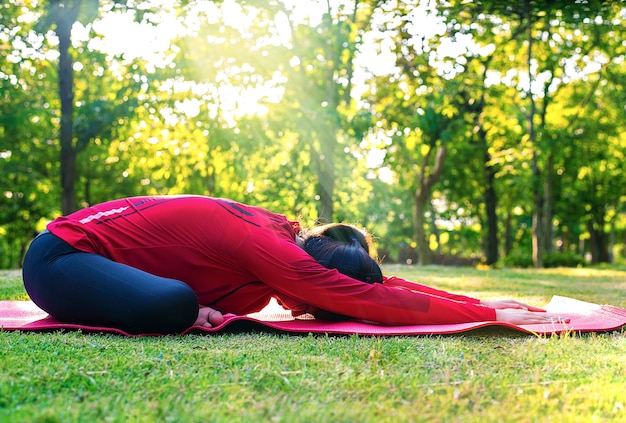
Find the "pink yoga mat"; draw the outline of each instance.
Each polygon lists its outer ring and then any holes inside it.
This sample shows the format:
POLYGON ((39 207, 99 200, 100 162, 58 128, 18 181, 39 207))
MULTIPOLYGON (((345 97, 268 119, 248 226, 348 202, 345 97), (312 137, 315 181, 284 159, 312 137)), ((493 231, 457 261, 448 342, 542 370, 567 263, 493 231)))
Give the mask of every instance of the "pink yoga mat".
MULTIPOLYGON (((516 325, 493 321, 438 325, 391 326, 355 321, 332 322, 310 319, 293 319, 289 313, 275 304, 271 304, 260 312, 244 316, 226 314, 223 324, 213 328, 192 327, 184 333, 218 333, 226 330, 239 329, 273 330, 288 333, 304 333, 355 334, 371 336, 430 335, 459 333, 490 326, 507 328, 527 333, 542 335, 569 332, 602 332, 615 330, 626 326, 626 309, 605 305, 599 305, 561 296, 554 296, 544 308, 548 311, 571 319, 568 323, 557 322, 548 324, 516 325)), ((146 336, 155 334, 131 335, 119 329, 107 327, 100 327, 63 323, 48 315, 30 301, 0 301, 0 326, 1 330, 38 331, 67 330, 81 330, 85 332, 96 332, 113 333, 129 336, 146 336)))

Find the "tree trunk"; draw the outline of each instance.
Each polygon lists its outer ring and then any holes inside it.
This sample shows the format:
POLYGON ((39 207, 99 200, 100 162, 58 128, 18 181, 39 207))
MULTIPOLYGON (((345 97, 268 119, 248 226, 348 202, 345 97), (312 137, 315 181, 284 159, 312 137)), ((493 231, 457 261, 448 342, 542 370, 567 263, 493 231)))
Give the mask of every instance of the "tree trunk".
MULTIPOLYGON (((318 191, 320 198, 320 208, 318 212, 318 219, 323 222, 332 222, 334 211, 333 202, 335 183, 335 154, 337 142, 338 124, 336 120, 338 104, 337 97, 337 88, 334 78, 334 69, 332 66, 327 69, 326 84, 326 98, 328 113, 324 118, 323 128, 319 135, 320 150, 318 159, 318 191)), ((330 62, 335 65, 336 60, 331 49, 327 54, 334 59, 330 62)))
MULTIPOLYGON (((541 211, 542 207, 542 198, 539 192, 535 188, 534 199, 535 209, 532 218, 532 256, 534 267, 539 268, 543 268, 543 249, 541 229, 542 229, 542 222, 541 224, 542 215, 541 211)), ((539 175, 534 175, 535 180, 539 175)))
POLYGON ((435 252, 440 254, 441 250, 441 233, 436 224, 437 217, 434 211, 435 210, 433 206, 432 201, 429 201, 429 206, 431 211, 430 218, 430 229, 434 238, 436 245, 435 252))
POLYGON ((69 51, 71 43, 71 32, 73 25, 76 21, 81 4, 80 0, 73 2, 70 8, 67 3, 63 3, 59 0, 51 0, 51 7, 56 8, 55 19, 55 32, 59 41, 59 69, 58 73, 59 85, 59 94, 61 106, 60 135, 60 154, 61 204, 62 214, 70 214, 77 209, 75 186, 76 176, 76 158, 77 154, 73 139, 73 112, 74 108, 73 79, 73 70, 72 59, 69 51))
POLYGON ((534 81, 532 69, 532 47, 533 43, 532 32, 532 13, 531 2, 527 0, 526 4, 527 6, 528 32, 527 36, 528 40, 528 56, 527 60, 529 84, 528 93, 530 104, 530 109, 528 119, 528 129, 529 139, 532 150, 531 164, 532 174, 532 184, 534 204, 534 208, 532 222, 532 256, 535 268, 543 268, 543 246, 542 235, 543 199, 540 188, 540 173, 538 165, 538 148, 534 124, 534 119, 536 112, 536 106, 532 90, 532 86, 534 81))
POLYGON ((427 198, 416 194, 414 197, 413 220, 414 226, 414 239, 416 243, 416 249, 418 256, 418 265, 427 265, 432 263, 433 259, 433 255, 429 245, 429 240, 427 236, 425 228, 426 222, 425 218, 426 206, 426 202, 427 198))
POLYGON ((610 263, 614 263, 615 259, 614 254, 615 243, 616 233, 616 227, 615 220, 616 222, 616 217, 611 218, 610 226, 610 230, 608 240, 608 262, 610 263))
MULTIPOLYGON (((326 223, 332 222, 333 218, 333 200, 335 181, 334 156, 333 145, 334 139, 328 139, 324 140, 320 140, 321 144, 321 151, 317 160, 318 190, 320 198, 320 206, 318 212, 318 221, 326 223)), ((331 135, 322 135, 326 137, 331 135)))
MULTIPOLYGON (((482 150, 484 171, 485 177, 484 200, 486 212, 486 219, 487 231, 484 244, 484 251, 485 261, 487 265, 492 265, 496 263, 499 255, 498 236, 497 198, 495 187, 495 178, 496 170, 491 164, 492 158, 487 145, 487 134, 481 124, 477 134, 479 144, 482 150)), ((479 119, 476 123, 480 123, 479 119)))
POLYGON ((504 246, 504 257, 508 257, 512 251, 513 247, 512 223, 512 212, 508 211, 505 218, 504 246))
POLYGON ((414 195, 413 223, 414 229, 414 240, 417 244, 418 260, 418 265, 426 265, 432 263, 432 252, 429 245, 429 241, 425 230, 426 224, 425 218, 426 206, 429 202, 430 197, 433 186, 441 176, 447 155, 447 148, 445 145, 437 148, 433 170, 429 175, 427 175, 428 161, 431 153, 434 147, 431 146, 429 151, 425 156, 421 167, 417 190, 414 195))
POLYGON ((608 238, 604 230, 604 219, 599 217, 595 219, 587 222, 587 226, 590 236, 590 243, 589 241, 592 264, 609 263, 608 238))
POLYGON ((485 250, 486 262, 487 265, 492 265, 496 263, 498 259, 498 238, 497 215, 497 195, 495 189, 495 172, 494 167, 488 164, 491 158, 488 152, 486 152, 485 159, 486 182, 485 193, 485 202, 487 221, 487 234, 485 250))
POLYGON ((545 253, 554 252, 555 248, 553 222, 553 198, 554 182, 553 171, 554 155, 552 151, 548 151, 544 172, 543 195, 543 204, 542 231, 542 238, 543 246, 542 251, 545 253))

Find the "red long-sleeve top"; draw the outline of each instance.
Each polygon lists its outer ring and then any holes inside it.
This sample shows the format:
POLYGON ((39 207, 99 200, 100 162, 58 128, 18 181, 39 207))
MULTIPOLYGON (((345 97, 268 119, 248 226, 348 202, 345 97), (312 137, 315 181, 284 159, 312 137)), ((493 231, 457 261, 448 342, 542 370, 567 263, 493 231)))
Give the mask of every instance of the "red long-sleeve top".
POLYGON ((79 250, 102 255, 116 262, 123 263, 159 276, 176 279, 187 283, 196 293, 200 304, 235 314, 245 314, 261 310, 273 296, 296 315, 319 309, 355 318, 387 324, 439 324, 495 320, 495 310, 478 304, 479 300, 449 293, 393 277, 385 277, 383 284, 367 284, 320 265, 295 242, 300 225, 268 210, 223 199, 199 196, 163 196, 159 197, 135 197, 102 203, 56 219, 47 226, 50 231, 79 250))

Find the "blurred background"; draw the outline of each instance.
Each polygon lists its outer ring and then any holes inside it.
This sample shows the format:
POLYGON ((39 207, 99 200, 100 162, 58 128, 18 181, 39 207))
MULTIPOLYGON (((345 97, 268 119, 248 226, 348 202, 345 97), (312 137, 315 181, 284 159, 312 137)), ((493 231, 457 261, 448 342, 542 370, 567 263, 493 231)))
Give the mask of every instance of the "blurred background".
POLYGON ((276 0, 272 1, 96 0, 4 0, 0 6, 0 268, 18 268, 30 240, 53 218, 92 204, 127 196, 189 193, 223 197, 267 208, 309 226, 318 222, 343 221, 367 227, 376 237, 376 254, 385 263, 544 267, 626 262, 626 121, 625 4, 619 1, 464 1, 276 0))

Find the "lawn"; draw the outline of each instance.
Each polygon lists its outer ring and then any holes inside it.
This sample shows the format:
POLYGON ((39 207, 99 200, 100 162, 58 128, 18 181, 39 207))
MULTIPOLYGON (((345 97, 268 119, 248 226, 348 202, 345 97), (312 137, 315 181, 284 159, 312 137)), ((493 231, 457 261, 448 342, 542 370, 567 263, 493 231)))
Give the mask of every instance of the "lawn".
MULTIPOLYGON (((79 333, 0 333, 0 422, 364 422, 597 422, 626 421, 626 332, 539 337, 498 329, 486 329, 453 336, 373 338, 354 336, 291 336, 268 333, 248 333, 137 338, 79 333)), ((596 303, 607 303, 626 308, 626 268, 531 270, 482 270, 465 268, 384 266, 385 273, 482 298, 513 298, 543 306, 554 293, 596 303)), ((0 272, 0 299, 27 299, 18 272, 0 272)))

